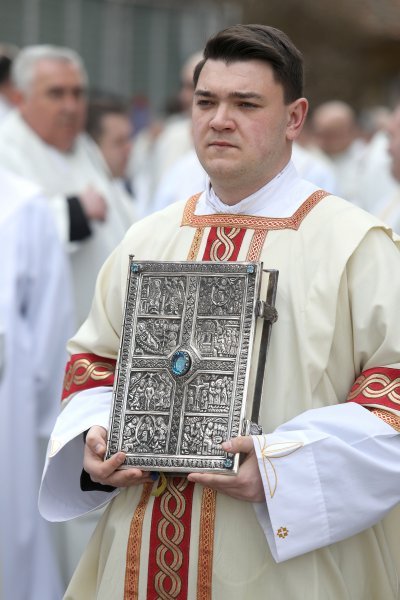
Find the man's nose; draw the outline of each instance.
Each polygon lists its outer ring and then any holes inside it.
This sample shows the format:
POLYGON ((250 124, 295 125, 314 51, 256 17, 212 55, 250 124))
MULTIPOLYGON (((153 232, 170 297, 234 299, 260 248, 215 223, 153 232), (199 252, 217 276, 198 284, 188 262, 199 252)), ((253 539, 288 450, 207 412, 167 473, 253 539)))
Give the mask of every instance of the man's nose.
POLYGON ((65 110, 72 111, 76 111, 79 107, 80 109, 81 103, 82 101, 80 97, 73 93, 68 93, 64 95, 63 100, 63 106, 65 110))
POLYGON ((217 108, 210 122, 211 127, 217 130, 228 129, 232 129, 234 126, 234 122, 232 112, 229 106, 222 104, 220 104, 217 108))

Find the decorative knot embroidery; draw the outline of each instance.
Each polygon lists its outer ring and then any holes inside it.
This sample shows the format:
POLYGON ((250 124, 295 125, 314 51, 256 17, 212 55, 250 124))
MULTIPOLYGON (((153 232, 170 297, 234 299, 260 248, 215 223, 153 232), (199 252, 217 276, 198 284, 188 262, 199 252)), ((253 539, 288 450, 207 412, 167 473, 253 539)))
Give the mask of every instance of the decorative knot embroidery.
POLYGON ((260 447, 260 453, 263 460, 263 465, 265 477, 268 484, 271 499, 272 499, 277 489, 278 479, 276 470, 272 460, 288 456, 289 455, 298 450, 304 446, 304 442, 279 442, 267 445, 266 436, 255 436, 256 439, 260 447))
POLYGON ((280 527, 277 531, 277 536, 282 539, 284 539, 288 536, 289 532, 289 530, 285 527, 280 527))

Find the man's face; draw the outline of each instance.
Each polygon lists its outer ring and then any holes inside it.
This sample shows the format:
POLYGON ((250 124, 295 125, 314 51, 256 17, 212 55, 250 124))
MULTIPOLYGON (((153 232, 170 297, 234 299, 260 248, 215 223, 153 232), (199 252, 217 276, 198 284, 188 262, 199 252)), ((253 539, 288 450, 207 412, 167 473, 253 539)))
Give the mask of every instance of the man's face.
POLYGON ((108 114, 103 117, 102 122, 102 133, 98 142, 101 151, 113 177, 125 177, 127 165, 129 159, 132 143, 132 126, 128 117, 117 114, 108 114))
POLYGON ((36 64, 34 75, 29 91, 24 95, 20 108, 21 115, 27 123, 43 141, 63 152, 71 150, 76 137, 83 130, 86 114, 86 96, 84 82, 81 72, 73 64, 59 60, 43 59, 36 64))
POLYGON ((390 142, 389 145, 389 153, 391 157, 392 161, 391 166, 391 171, 394 178, 400 182, 400 107, 394 111, 392 116, 388 127, 389 137, 390 142))
POLYGON ((332 116, 332 118, 316 119, 314 122, 314 138, 319 148, 329 156, 334 156, 345 152, 351 145, 355 138, 355 130, 353 124, 346 118, 332 116))
POLYGON ((291 104, 285 104, 283 88, 275 80, 272 68, 268 64, 258 60, 252 60, 227 64, 221 60, 207 60, 202 70, 196 87, 192 113, 194 142, 200 161, 210 177, 214 190, 225 203, 234 204, 259 189, 274 177, 289 162, 291 151, 291 142, 298 134, 305 116, 307 108, 306 100, 300 99, 291 104))

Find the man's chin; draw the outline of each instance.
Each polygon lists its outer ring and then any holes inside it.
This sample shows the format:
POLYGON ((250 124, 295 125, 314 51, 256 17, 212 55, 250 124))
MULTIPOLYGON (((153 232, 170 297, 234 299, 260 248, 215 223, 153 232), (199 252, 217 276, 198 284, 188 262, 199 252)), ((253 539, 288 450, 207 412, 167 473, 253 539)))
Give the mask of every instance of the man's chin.
POLYGON ((221 177, 228 178, 233 178, 237 175, 238 169, 235 165, 230 162, 228 164, 227 161, 215 159, 209 162, 207 166, 206 170, 211 179, 214 177, 221 178, 221 177))
POLYGON ((54 144, 51 144, 60 151, 63 152, 67 153, 72 151, 73 150, 76 137, 76 134, 72 137, 68 136, 68 138, 56 139, 54 144))

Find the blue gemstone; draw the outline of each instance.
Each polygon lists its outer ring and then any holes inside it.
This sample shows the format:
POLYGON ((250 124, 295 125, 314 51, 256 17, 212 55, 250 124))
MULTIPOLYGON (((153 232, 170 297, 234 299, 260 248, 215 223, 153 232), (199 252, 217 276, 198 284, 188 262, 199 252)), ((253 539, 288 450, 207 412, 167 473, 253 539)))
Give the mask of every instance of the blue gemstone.
POLYGON ((255 269, 253 265, 248 265, 247 268, 247 273, 252 274, 255 272, 255 269))
POLYGON ((233 464, 233 460, 229 458, 227 458, 225 459, 223 464, 225 468, 232 468, 233 464))
POLYGON ((189 371, 191 364, 191 360, 190 356, 187 352, 183 351, 178 351, 173 354, 172 360, 172 371, 175 375, 180 376, 185 375, 189 371))
POLYGON ((131 267, 131 271, 134 273, 138 273, 140 270, 140 265, 136 264, 137 263, 132 263, 131 267))

